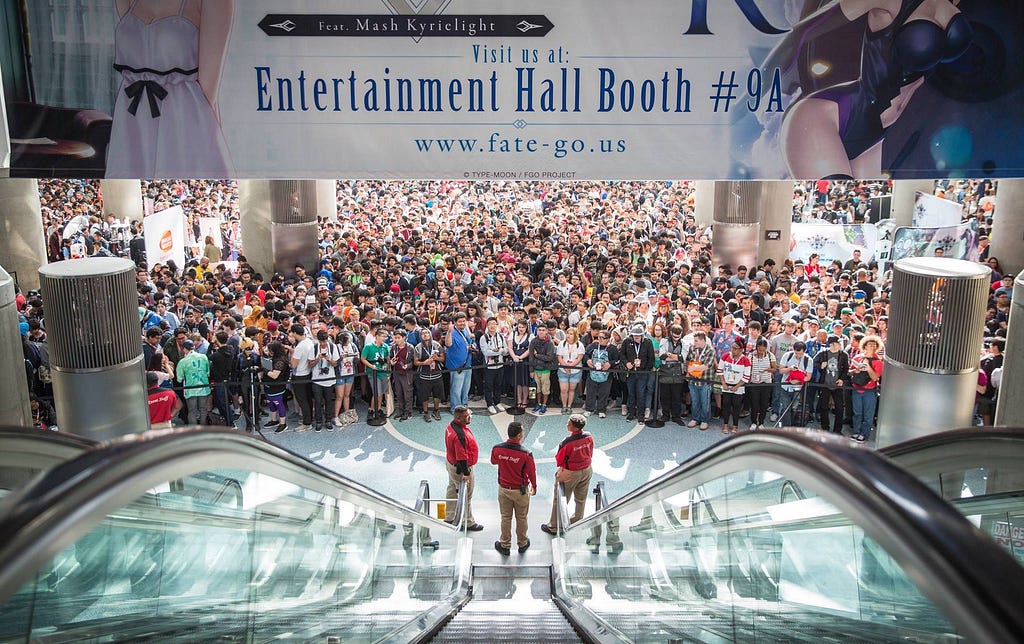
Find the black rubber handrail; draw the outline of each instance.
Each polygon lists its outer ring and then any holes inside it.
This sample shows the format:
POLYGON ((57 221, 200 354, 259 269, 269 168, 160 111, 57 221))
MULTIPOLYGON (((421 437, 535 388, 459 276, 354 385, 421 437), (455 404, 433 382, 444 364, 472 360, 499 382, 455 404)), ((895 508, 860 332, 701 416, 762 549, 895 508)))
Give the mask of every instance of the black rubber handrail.
POLYGON ((634 490, 605 509, 570 526, 566 533, 586 534, 597 525, 643 508, 672 488, 693 487, 731 472, 753 469, 773 471, 787 477, 813 481, 817 494, 834 505, 884 549, 969 641, 990 642, 1024 641, 1024 614, 1019 610, 1024 597, 1024 569, 1005 551, 915 477, 871 449, 820 432, 767 430, 742 434, 713 446, 674 470, 634 490))
POLYGON ((393 521, 410 522, 443 531, 457 532, 457 527, 424 515, 356 482, 324 468, 278 446, 236 431, 205 428, 199 430, 160 430, 125 437, 88 451, 73 459, 55 466, 0 501, 0 605, 35 575, 37 570, 113 512, 141 496, 155 485, 205 470, 230 469, 257 470, 326 495, 340 495, 379 511, 393 521))

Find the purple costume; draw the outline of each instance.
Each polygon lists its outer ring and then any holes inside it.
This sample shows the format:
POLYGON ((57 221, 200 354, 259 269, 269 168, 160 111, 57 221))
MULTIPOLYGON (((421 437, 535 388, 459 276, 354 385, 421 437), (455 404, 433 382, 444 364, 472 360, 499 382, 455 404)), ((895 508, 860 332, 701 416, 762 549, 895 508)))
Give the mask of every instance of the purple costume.
POLYGON ((923 19, 907 20, 924 0, 904 0, 899 13, 889 26, 877 32, 866 31, 863 42, 860 79, 816 92, 809 97, 835 102, 839 110, 839 134, 849 159, 855 159, 884 138, 885 130, 881 122, 881 115, 891 104, 902 88, 930 72, 941 63, 954 61, 966 52, 970 44, 973 31, 967 18, 961 13, 955 15, 944 30, 933 22, 923 19))
POLYGON ((193 177, 224 178, 231 175, 227 151, 222 132, 211 106, 198 81, 199 49, 199 28, 182 15, 188 0, 183 0, 178 14, 145 23, 133 13, 138 0, 134 0, 115 28, 115 69, 122 73, 122 81, 116 97, 106 173, 106 177, 146 178, 193 177))

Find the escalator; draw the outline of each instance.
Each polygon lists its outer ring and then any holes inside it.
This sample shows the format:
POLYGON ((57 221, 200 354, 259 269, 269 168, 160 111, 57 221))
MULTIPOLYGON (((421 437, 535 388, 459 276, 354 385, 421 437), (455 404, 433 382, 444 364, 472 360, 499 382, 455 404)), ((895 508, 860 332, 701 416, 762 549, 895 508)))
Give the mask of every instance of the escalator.
POLYGON ((0 498, 38 474, 79 455, 83 452, 96 447, 99 444, 92 440, 64 433, 0 426, 0 498))
POLYGON ((154 433, 100 446, 68 446, 46 471, 0 500, 0 642, 169 641, 560 641, 715 642, 736 641, 1024 641, 1024 618, 1016 614, 1024 594, 1024 570, 993 540, 998 522, 1017 517, 1013 457, 1021 435, 947 436, 883 456, 822 434, 759 431, 726 441, 565 530, 552 544, 553 567, 472 566, 472 538, 460 531, 268 443, 232 431, 205 431, 154 433), (924 483, 891 462, 906 464, 924 483))

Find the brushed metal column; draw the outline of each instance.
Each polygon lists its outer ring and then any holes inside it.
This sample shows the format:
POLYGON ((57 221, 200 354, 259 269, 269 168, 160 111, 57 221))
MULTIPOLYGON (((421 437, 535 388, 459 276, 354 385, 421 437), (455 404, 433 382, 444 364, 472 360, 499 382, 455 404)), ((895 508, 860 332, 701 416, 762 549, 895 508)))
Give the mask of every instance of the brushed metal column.
POLYGON ((980 264, 947 258, 907 258, 894 263, 889 326, 878 420, 877 445, 882 447, 942 431, 971 426, 983 334, 983 324, 990 283, 990 268, 980 264))
POLYGON ((695 181, 694 206, 694 220, 699 224, 707 226, 713 223, 715 210, 715 181, 705 180, 695 181))
POLYGON ((291 274, 297 262, 302 262, 311 275, 316 273, 319 256, 317 220, 317 182, 313 180, 244 180, 239 182, 240 210, 240 226, 242 234, 243 252, 250 264, 267 278, 274 272, 291 274))
POLYGON ((1020 273, 1015 280, 1008 327, 1002 374, 994 421, 996 425, 1024 427, 1024 273, 1020 273))
POLYGON ((717 181, 715 185, 714 214, 714 223, 712 241, 712 264, 717 267, 728 264, 734 273, 739 265, 752 266, 756 264, 760 226, 760 205, 762 190, 760 182, 726 181, 717 181))
POLYGON ((16 293, 13 278, 0 266, 0 393, 0 425, 32 426, 28 390, 18 316, 15 300, 16 293))
POLYGON ((100 440, 146 431, 150 428, 139 320, 135 268, 131 261, 119 258, 86 258, 55 263, 42 268, 39 273, 43 298, 46 305, 46 327, 50 352, 56 411, 61 430, 100 440))

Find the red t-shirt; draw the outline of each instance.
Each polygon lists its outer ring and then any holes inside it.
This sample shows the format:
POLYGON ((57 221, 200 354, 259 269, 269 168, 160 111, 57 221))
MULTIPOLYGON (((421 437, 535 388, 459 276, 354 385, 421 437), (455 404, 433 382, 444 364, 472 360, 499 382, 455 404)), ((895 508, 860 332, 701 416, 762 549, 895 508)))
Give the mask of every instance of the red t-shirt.
POLYGON ((173 410, 177 400, 177 396, 172 390, 157 388, 150 390, 148 397, 149 412, 151 424, 161 423, 172 420, 173 415, 173 410))
MULTIPOLYGON (((457 433, 453 427, 454 421, 447 426, 445 434, 446 454, 446 459, 450 464, 456 465, 458 470, 461 464, 467 467, 472 467, 478 462, 478 447, 474 437, 468 425, 463 428, 465 440, 465 445, 460 441, 457 433)), ((468 469, 460 473, 468 474, 468 469)))

